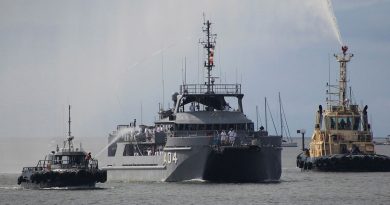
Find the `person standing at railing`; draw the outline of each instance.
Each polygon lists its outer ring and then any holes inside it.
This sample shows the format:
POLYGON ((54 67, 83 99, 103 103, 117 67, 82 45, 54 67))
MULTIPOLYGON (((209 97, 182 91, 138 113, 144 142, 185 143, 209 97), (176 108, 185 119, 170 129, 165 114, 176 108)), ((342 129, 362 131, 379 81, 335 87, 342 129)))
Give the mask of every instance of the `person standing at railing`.
POLYGON ((190 111, 193 112, 195 111, 195 106, 193 101, 190 106, 190 111))
POLYGON ((234 130, 233 129, 232 127, 228 133, 229 138, 229 142, 233 147, 235 140, 236 134, 234 130))
POLYGON ((229 111, 231 107, 230 106, 227 102, 224 107, 225 112, 226 111, 229 111))
POLYGON ((87 161, 89 161, 91 158, 92 160, 91 153, 90 151, 86 156, 85 159, 87 161))
POLYGON ((91 153, 90 151, 85 157, 85 162, 87 166, 89 165, 91 160, 92 160, 91 153))
POLYGON ((221 145, 225 145, 227 140, 227 136, 225 130, 222 130, 221 135, 220 133, 221 139, 221 145))

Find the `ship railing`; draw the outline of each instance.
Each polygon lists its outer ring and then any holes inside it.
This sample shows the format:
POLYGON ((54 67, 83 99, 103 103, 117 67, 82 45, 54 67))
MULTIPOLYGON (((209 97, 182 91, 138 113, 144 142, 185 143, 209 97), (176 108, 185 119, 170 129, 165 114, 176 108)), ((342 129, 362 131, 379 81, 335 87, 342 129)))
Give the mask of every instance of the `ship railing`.
POLYGON ((41 171, 45 169, 43 167, 39 167, 35 166, 36 167, 23 167, 22 173, 23 172, 28 172, 37 171, 41 171))
POLYGON ((39 160, 36 166, 38 172, 39 171, 47 169, 50 169, 53 161, 51 160, 39 160))
POLYGON ((185 130, 181 131, 172 131, 174 137, 194 137, 205 136, 212 137, 214 134, 214 130, 209 130, 193 131, 189 130, 184 131, 185 130))
POLYGON ((90 161, 89 159, 89 164, 88 165, 89 169, 96 170, 94 169, 98 169, 98 160, 92 159, 90 161))
POLYGON ((234 130, 234 134, 230 135, 229 136, 229 132, 227 132, 223 135, 222 136, 222 132, 216 132, 216 135, 214 139, 214 145, 221 146, 238 146, 250 144, 254 138, 253 132, 249 131, 239 130, 234 130))
MULTIPOLYGON (((221 132, 222 131, 214 130, 183 130, 177 131, 171 131, 174 137, 194 137, 203 136, 207 136, 211 137, 217 134, 219 135, 221 132)), ((249 132, 242 130, 238 131, 235 131, 237 135, 248 136, 249 134, 249 132)), ((226 135, 228 132, 228 130, 226 130, 226 135)))
POLYGON ((235 136, 232 140, 227 132, 225 132, 225 136, 224 137, 221 135, 222 131, 212 130, 200 130, 202 131, 196 130, 198 131, 174 131, 172 132, 174 137, 202 137, 206 136, 212 138, 212 143, 213 145, 222 146, 236 146, 249 143, 253 138, 253 132, 250 136, 250 132, 242 130, 234 131, 235 132, 235 136))
MULTIPOLYGON (((241 94, 241 84, 212 84, 214 85, 210 85, 211 92, 214 94, 241 94)), ((208 86, 205 84, 185 84, 180 86, 180 94, 203 94, 207 93, 208 86)))
POLYGON ((36 167, 33 167, 35 171, 39 171, 55 169, 98 169, 98 160, 92 159, 88 160, 82 160, 78 162, 69 160, 39 160, 36 167))

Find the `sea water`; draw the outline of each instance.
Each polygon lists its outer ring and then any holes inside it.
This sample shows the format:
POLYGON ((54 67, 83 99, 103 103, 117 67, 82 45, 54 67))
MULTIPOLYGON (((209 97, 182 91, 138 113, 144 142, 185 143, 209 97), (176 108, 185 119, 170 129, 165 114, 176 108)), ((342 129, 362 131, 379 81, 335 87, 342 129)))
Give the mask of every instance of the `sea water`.
MULTIPOLYGON (((45 154, 55 149, 57 143, 61 144, 61 138, 42 138, 36 139, 22 138, 0 138, 0 204, 88 204, 176 204, 224 204, 324 204, 390 204, 390 173, 381 172, 367 173, 343 173, 303 172, 297 168, 295 162, 296 156, 300 151, 300 146, 295 148, 282 148, 282 174, 280 183, 261 184, 253 183, 246 184, 228 183, 210 183, 198 180, 178 183, 152 182, 115 183, 108 182, 98 185, 96 189, 82 189, 78 190, 60 189, 30 190, 20 188, 17 184, 17 179, 23 166, 34 166, 39 159, 43 158, 45 154)), ((83 142, 83 147, 87 152, 91 151, 93 155, 98 152, 107 145, 107 138, 76 138, 75 145, 76 147, 78 140, 83 142)), ((377 153, 390 155, 390 146, 380 145, 376 146, 377 153)), ((98 158, 100 166, 104 166, 107 160, 105 153, 98 158)), ((294 140, 301 142, 298 138, 294 140)))

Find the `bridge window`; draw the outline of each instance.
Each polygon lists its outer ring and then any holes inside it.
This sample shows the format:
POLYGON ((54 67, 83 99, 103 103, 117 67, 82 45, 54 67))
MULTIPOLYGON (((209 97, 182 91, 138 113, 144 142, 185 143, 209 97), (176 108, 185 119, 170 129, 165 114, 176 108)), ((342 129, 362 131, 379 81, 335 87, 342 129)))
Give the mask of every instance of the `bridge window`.
POLYGON ((238 124, 237 126, 237 130, 245 130, 246 124, 238 124))
POLYGON ((254 124, 252 123, 248 123, 247 125, 247 129, 251 131, 255 130, 254 129, 254 124))
POLYGON ((62 156, 56 156, 55 159, 54 164, 62 164, 62 156))
POLYGON ((178 124, 178 130, 183 130, 184 127, 183 124, 178 124))
POLYGON ((199 126, 199 130, 205 130, 206 126, 204 124, 200 124, 199 126))
POLYGON ((339 117, 338 120, 338 125, 337 125, 339 130, 351 130, 352 121, 352 117, 339 117))
POLYGON ((70 164, 81 164, 81 161, 84 159, 83 156, 72 156, 71 159, 70 164))
POLYGON ((325 120, 325 124, 327 129, 332 129, 330 130, 336 129, 336 121, 337 121, 336 117, 326 117, 325 120))
POLYGON ((69 157, 67 156, 62 156, 62 161, 61 159, 62 164, 69 164, 69 157))
POLYGON ((360 124, 360 117, 354 117, 353 131, 354 130, 359 130, 360 124))
POLYGON ((189 124, 191 125, 187 125, 189 126, 189 130, 196 130, 197 125, 195 124, 189 124))
POLYGON ((189 125, 187 124, 184 125, 184 130, 189 130, 189 125))

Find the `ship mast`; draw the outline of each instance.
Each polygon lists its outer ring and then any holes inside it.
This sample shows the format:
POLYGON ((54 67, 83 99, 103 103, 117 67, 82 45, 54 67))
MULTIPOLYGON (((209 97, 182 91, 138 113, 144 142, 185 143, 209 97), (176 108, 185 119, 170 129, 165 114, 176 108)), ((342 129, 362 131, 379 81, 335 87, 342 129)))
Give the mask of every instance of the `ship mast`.
POLYGON ((208 20, 204 22, 204 26, 203 31, 206 35, 206 39, 201 42, 199 42, 203 45, 207 52, 207 59, 204 63, 204 66, 207 70, 207 83, 206 81, 207 89, 207 93, 211 93, 214 89, 212 87, 214 83, 214 79, 211 75, 212 68, 216 65, 214 65, 214 53, 216 41, 216 34, 212 34, 210 30, 211 28, 211 22, 208 20))
POLYGON ((72 136, 71 135, 71 117, 70 113, 71 107, 69 104, 68 111, 68 137, 72 136))
POLYGON ((351 59, 353 56, 353 54, 347 53, 348 47, 346 46, 342 46, 342 53, 340 54, 334 55, 339 63, 340 65, 340 70, 339 89, 339 106, 345 107, 348 106, 349 102, 349 101, 347 98, 347 64, 351 59))
MULTIPOLYGON (((72 141, 74 138, 75 137, 71 136, 71 114, 70 116, 71 105, 69 105, 68 108, 68 115, 69 113, 68 122, 68 135, 67 139, 68 143, 68 148, 69 150, 67 151, 71 151, 72 147, 73 149, 73 145, 72 141)), ((65 140, 64 144, 64 148, 65 148, 66 142, 65 140)))

